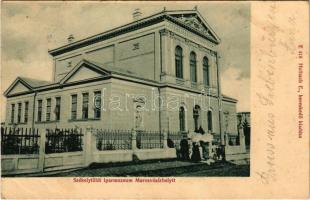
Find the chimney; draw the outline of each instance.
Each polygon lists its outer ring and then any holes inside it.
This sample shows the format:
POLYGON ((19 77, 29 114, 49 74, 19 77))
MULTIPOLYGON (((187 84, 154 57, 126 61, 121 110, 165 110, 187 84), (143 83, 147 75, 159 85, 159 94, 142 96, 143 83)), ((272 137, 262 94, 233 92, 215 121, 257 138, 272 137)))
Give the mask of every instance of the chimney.
POLYGON ((133 13, 132 16, 133 16, 133 20, 136 21, 140 19, 142 15, 142 14, 139 8, 136 8, 133 13))
POLYGON ((70 43, 74 42, 74 38, 75 39, 73 35, 74 34, 70 34, 67 39, 68 41, 68 43, 70 43))

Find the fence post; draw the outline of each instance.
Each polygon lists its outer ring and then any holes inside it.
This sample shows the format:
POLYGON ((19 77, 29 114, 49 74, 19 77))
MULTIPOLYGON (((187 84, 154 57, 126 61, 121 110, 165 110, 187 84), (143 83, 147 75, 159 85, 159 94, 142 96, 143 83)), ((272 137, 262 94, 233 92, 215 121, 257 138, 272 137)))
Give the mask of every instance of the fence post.
POLYGON ((132 145, 132 150, 133 150, 137 149, 136 136, 137 136, 136 131, 135 129, 132 129, 131 134, 131 145, 132 143, 131 147, 132 145))
POLYGON ((166 148, 164 149, 168 148, 168 142, 167 144, 168 136, 168 132, 164 131, 163 132, 163 148, 166 148))
POLYGON ((39 155, 39 170, 40 172, 44 172, 44 168, 45 156, 45 150, 46 136, 46 132, 49 130, 45 129, 41 129, 40 132, 40 138, 39 155))
POLYGON ((87 165, 91 164, 92 160, 92 152, 93 154, 92 149, 92 129, 91 127, 87 127, 85 132, 83 136, 84 148, 85 166, 89 166, 87 165))

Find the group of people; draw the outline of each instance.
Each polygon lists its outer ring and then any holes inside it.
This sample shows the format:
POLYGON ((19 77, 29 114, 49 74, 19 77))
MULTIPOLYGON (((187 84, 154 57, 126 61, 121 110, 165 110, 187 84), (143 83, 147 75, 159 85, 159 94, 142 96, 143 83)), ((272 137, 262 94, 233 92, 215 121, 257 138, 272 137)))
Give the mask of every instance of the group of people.
POLYGON ((222 158, 222 149, 218 146, 216 146, 212 144, 213 140, 213 137, 211 133, 209 133, 205 134, 205 133, 201 127, 199 129, 194 132, 189 134, 187 138, 182 139, 180 142, 180 158, 184 160, 190 160, 196 162, 198 162, 202 160, 208 161, 208 163, 212 163, 216 160, 221 160, 222 158))

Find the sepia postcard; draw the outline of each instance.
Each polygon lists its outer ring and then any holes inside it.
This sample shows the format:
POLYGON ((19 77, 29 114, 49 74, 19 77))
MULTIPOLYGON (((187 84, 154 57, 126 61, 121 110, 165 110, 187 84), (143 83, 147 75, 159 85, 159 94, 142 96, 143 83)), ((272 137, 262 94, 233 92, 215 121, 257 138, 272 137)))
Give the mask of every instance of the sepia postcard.
POLYGON ((1 8, 1 198, 6 199, 210 199, 248 198, 309 198, 310 165, 309 114, 309 2, 305 1, 153 1, 126 2, 114 1, 3 1, 1 8))

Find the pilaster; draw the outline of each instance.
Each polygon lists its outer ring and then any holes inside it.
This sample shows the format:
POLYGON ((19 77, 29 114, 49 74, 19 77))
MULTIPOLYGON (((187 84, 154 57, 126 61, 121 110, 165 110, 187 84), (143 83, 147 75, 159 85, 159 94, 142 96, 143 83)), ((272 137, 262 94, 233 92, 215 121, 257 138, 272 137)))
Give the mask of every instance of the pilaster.
POLYGON ((166 29, 162 29, 158 32, 160 33, 161 47, 161 77, 164 78, 168 73, 169 75, 168 68, 168 63, 169 57, 168 50, 170 45, 169 44, 169 39, 168 34, 169 36, 169 31, 166 29))

